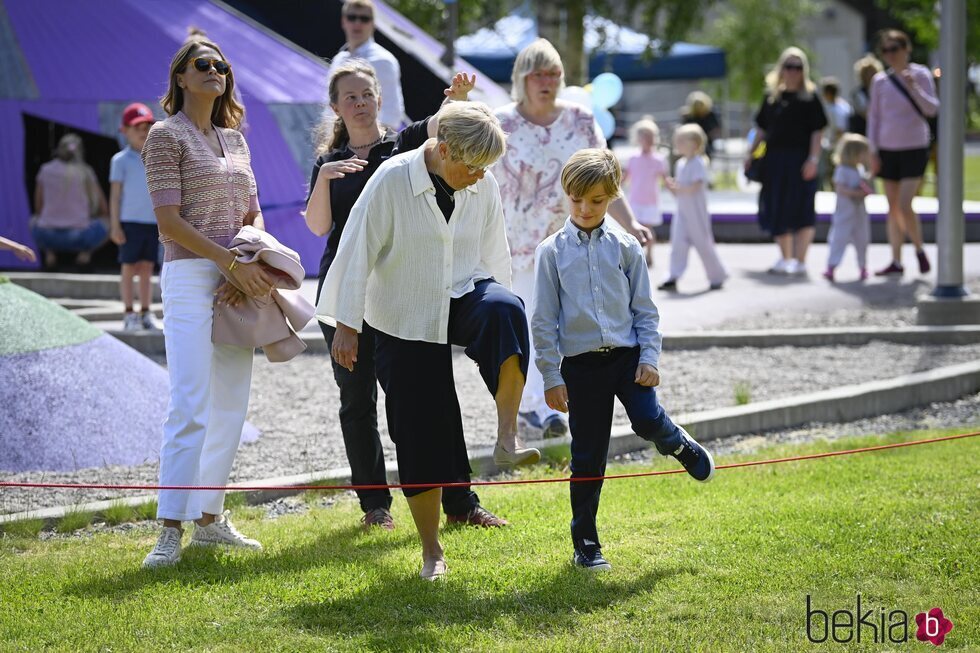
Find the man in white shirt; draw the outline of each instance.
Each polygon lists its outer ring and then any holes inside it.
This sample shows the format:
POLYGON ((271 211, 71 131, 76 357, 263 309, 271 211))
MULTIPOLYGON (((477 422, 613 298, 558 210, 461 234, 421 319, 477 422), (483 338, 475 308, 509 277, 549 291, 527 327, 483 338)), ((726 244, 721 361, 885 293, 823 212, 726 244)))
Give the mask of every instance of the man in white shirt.
POLYGON ((832 180, 834 168, 832 158, 833 152, 840 137, 847 132, 853 110, 851 106, 844 98, 840 97, 840 83, 836 77, 829 76, 820 79, 820 87, 828 123, 821 141, 822 147, 822 154, 819 169, 819 174, 822 188, 833 191, 833 184, 832 180))
POLYGON ((375 70, 381 89, 381 104, 379 119, 381 123, 397 130, 406 124, 404 102, 401 86, 400 66, 397 59, 386 49, 374 41, 374 3, 370 0, 345 0, 342 9, 342 28, 348 40, 332 61, 329 78, 334 69, 350 59, 359 59, 367 61, 375 70))
MULTIPOLYGON (((517 437, 517 413, 529 362, 530 343, 523 303, 509 289, 511 280, 510 255, 497 183, 485 170, 503 154, 506 137, 490 108, 480 102, 453 102, 438 113, 438 135, 419 149, 392 157, 378 168, 353 206, 334 261, 324 281, 317 310, 318 320, 337 323, 331 353, 340 365, 352 370, 357 361, 358 331, 372 329, 376 335, 375 359, 378 379, 385 391, 389 433, 396 446, 400 483, 434 485, 469 481, 470 471, 453 377, 451 344, 461 345, 476 363, 497 407, 498 437, 493 459, 501 465, 533 463, 540 459, 539 451, 520 447, 517 437)), ((438 535, 441 488, 403 488, 423 543, 422 578, 435 579, 447 571, 438 535)))

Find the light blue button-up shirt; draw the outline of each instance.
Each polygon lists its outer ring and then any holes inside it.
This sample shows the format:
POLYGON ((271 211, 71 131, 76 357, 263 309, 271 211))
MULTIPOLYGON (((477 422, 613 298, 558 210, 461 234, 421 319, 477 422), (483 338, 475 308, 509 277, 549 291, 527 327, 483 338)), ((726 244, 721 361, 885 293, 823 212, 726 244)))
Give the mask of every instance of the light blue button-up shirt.
POLYGON ((569 218, 562 229, 544 240, 536 249, 535 307, 531 321, 536 363, 543 377, 545 390, 564 384, 559 367, 562 357, 570 357, 607 347, 641 347, 640 362, 657 367, 662 345, 658 311, 651 298, 651 288, 643 251, 638 241, 620 227, 607 215, 603 223, 589 234, 579 229, 569 218))

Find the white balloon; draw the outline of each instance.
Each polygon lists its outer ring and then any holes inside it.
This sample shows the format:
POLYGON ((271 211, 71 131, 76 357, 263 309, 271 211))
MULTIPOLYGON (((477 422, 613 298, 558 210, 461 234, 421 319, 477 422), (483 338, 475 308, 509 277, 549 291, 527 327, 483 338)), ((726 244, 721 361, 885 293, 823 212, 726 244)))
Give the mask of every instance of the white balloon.
POLYGON ((576 86, 567 86, 559 94, 559 98, 570 102, 579 104, 588 108, 592 108, 592 95, 582 87, 576 86))

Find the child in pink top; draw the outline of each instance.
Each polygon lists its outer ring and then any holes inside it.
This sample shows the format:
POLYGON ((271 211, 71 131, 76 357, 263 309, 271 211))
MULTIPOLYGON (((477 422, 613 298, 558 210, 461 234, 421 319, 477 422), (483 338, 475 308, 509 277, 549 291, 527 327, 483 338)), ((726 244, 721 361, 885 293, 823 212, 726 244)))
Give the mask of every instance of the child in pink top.
POLYGON ((629 159, 624 171, 624 181, 628 183, 628 200, 639 222, 650 228, 652 236, 645 245, 647 266, 653 267, 653 247, 655 243, 654 227, 661 225, 663 221, 659 198, 660 184, 661 180, 667 180, 668 166, 665 157, 656 151, 659 138, 659 128, 651 118, 643 118, 632 126, 631 133, 633 142, 640 147, 640 152, 629 159))

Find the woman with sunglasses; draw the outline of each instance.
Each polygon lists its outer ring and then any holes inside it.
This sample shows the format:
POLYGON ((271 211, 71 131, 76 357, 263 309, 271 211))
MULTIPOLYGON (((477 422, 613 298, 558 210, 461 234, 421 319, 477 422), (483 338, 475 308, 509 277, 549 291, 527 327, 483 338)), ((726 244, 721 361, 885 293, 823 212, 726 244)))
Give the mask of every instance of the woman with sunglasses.
MULTIPOLYGON (((395 153, 415 150, 436 134, 437 119, 430 117, 412 124, 399 133, 379 125, 379 112, 383 106, 383 93, 374 69, 362 61, 350 61, 333 69, 328 85, 330 108, 316 130, 316 149, 319 155, 312 172, 306 218, 310 230, 318 236, 328 235, 320 265, 317 301, 354 205, 377 168, 395 153)), ((352 371, 332 360, 334 378, 340 391, 339 417, 353 483, 357 485, 382 485, 386 483, 385 459, 378 427, 377 400, 377 377, 374 358, 375 336, 373 329, 366 327, 357 335, 359 358, 352 371)), ((478 496, 468 487, 445 488, 442 497, 442 506, 449 522, 486 527, 500 527, 508 523, 480 505, 478 496)), ((395 526, 389 509, 393 498, 386 488, 357 491, 365 528, 379 527, 390 531, 395 526)), ((445 93, 448 101, 465 101, 475 82, 475 76, 457 73, 445 93)), ((332 348, 336 331, 335 327, 320 321, 327 347, 332 348)), ((458 481, 469 482, 468 474, 458 481)))
MULTIPOLYGON (((814 84, 810 79, 808 59, 803 51, 794 46, 783 51, 774 69, 766 77, 767 93, 756 116, 756 135, 748 151, 752 153, 764 139, 766 146, 763 178, 759 201, 758 217, 761 227, 772 235, 780 250, 780 257, 768 272, 775 274, 806 275, 806 255, 815 233, 815 201, 818 165, 822 149, 821 144, 822 131, 828 123, 814 84)), ((745 164, 746 171, 752 162, 751 153, 745 164)))
POLYGON ((867 116, 867 134, 874 156, 872 160, 873 170, 882 180, 889 207, 887 219, 887 234, 893 258, 888 266, 877 272, 877 276, 901 276, 904 272, 900 250, 906 238, 913 242, 920 273, 925 274, 932 268, 924 251, 920 219, 913 209, 912 201, 919 189, 930 155, 930 128, 927 118, 938 114, 939 101, 931 72, 924 66, 910 62, 911 44, 908 36, 899 30, 887 30, 880 37, 878 51, 888 70, 875 74, 871 84, 871 98, 867 116))
MULTIPOLYGON (((184 44, 171 59, 168 90, 161 103, 169 118, 152 126, 142 151, 148 185, 165 251, 161 279, 164 308, 164 332, 170 381, 170 399, 160 456, 160 485, 226 485, 239 444, 249 397, 254 349, 211 343, 214 300, 236 305, 247 297, 267 297, 274 281, 256 264, 239 264, 227 245, 244 224, 263 228, 248 146, 239 130, 245 112, 234 96, 234 73, 217 45, 199 37, 184 44)), ((191 544, 219 544, 260 549, 260 543, 239 533, 223 511, 224 491, 161 490, 156 514, 164 526, 155 547, 144 560, 144 568, 168 566, 180 561, 183 521, 196 522, 191 544)))
MULTIPOLYGON (((513 290, 524 302, 528 316, 533 314, 534 261, 536 247, 547 237, 562 228, 568 215, 564 192, 560 183, 560 172, 572 154, 581 149, 606 147, 606 141, 590 109, 557 98, 564 85, 564 69, 559 53, 547 39, 539 38, 524 48, 516 57, 512 72, 512 96, 515 101, 496 110, 496 114, 508 136, 506 152, 491 170, 499 183, 512 258, 513 290)), ((521 403, 521 418, 524 423, 547 437, 559 437, 569 432, 565 415, 548 407, 544 399, 544 382, 536 366, 531 364, 521 403)), ((609 205, 609 214, 644 245, 652 236, 651 231, 636 220, 626 198, 618 198, 609 205)))

